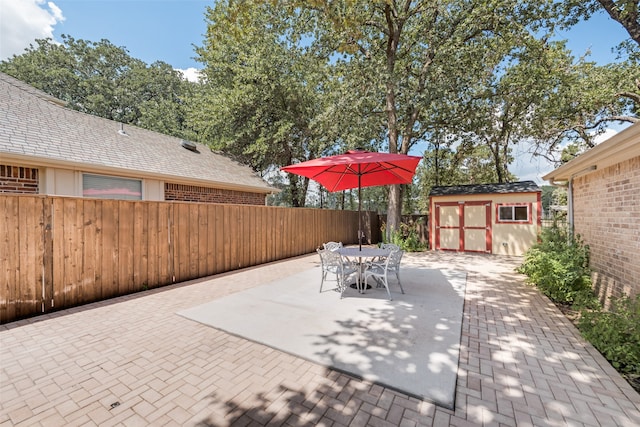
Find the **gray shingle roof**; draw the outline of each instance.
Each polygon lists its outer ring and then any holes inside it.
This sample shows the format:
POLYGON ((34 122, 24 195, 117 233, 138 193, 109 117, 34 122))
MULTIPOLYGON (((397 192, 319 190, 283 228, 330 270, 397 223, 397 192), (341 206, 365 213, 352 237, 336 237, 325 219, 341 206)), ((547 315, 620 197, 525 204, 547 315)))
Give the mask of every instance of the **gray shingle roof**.
POLYGON ((126 174, 133 177, 153 177, 167 181, 263 193, 278 191, 271 187, 250 168, 211 150, 203 144, 196 144, 198 153, 182 148, 180 139, 68 109, 58 100, 8 75, 0 73, 0 158, 12 156, 29 157, 32 161, 90 170, 111 170, 117 174, 126 174), (122 127, 128 136, 119 133, 122 127))
POLYGON ((477 184, 453 186, 436 186, 431 188, 430 196, 459 195, 479 194, 508 193, 531 192, 537 192, 542 190, 534 181, 523 181, 521 182, 494 184, 477 184))

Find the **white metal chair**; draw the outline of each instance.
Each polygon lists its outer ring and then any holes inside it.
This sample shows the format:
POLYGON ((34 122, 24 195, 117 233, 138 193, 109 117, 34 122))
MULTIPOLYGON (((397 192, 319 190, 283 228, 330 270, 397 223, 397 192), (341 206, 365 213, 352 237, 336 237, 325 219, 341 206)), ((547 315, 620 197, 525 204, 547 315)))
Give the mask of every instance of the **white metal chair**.
POLYGON ((404 252, 398 249, 399 250, 392 250, 388 257, 383 260, 367 263, 364 273, 364 285, 366 286, 369 277, 373 277, 377 283, 384 286, 391 301, 392 299, 388 284, 389 273, 395 273, 402 294, 404 294, 404 290, 401 283, 399 273, 401 260, 404 252))
POLYGON ((381 249, 387 249, 392 251, 394 250, 398 250, 402 249, 397 245, 392 243, 382 243, 380 246, 381 249))
POLYGON ((331 274, 335 275, 337 284, 336 290, 340 292, 341 298, 343 297, 344 291, 348 285, 348 279, 353 275, 358 275, 358 267, 343 257, 337 252, 326 249, 316 249, 319 255, 321 260, 322 278, 321 276, 320 292, 322 292, 324 281, 327 280, 327 275, 331 274))
POLYGON ((324 250, 325 249, 330 250, 332 251, 340 248, 344 246, 343 245, 342 242, 338 242, 330 241, 331 242, 323 243, 324 250))
MULTIPOLYGON (((390 251, 401 250, 400 246, 396 244, 390 243, 381 243, 380 246, 381 249, 385 249, 390 251)), ((385 261, 386 257, 380 256, 382 257, 378 257, 376 261, 382 263, 385 261)))

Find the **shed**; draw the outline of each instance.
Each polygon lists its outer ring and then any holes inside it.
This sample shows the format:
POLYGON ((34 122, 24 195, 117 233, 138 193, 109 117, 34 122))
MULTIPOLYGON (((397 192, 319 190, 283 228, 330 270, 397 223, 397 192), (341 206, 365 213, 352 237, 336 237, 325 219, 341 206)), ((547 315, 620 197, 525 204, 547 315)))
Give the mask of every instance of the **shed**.
POLYGON ((430 244, 431 249, 467 252, 476 252, 507 255, 522 255, 536 242, 541 221, 541 188, 531 180, 523 182, 432 187, 429 197, 429 202, 432 221, 429 228, 430 244))
POLYGON ((640 123, 636 123, 542 177, 553 185, 568 187, 568 221, 573 232, 581 237, 590 250, 590 266, 593 270, 592 279, 594 288, 604 303, 609 296, 636 295, 640 292, 640 199, 640 123))
POLYGON ((42 194, 82 197, 164 201, 168 200, 265 205, 265 195, 279 191, 270 186, 247 165, 243 165, 203 145, 73 110, 66 107, 64 102, 8 75, 0 72, 0 193, 19 193, 42 194))

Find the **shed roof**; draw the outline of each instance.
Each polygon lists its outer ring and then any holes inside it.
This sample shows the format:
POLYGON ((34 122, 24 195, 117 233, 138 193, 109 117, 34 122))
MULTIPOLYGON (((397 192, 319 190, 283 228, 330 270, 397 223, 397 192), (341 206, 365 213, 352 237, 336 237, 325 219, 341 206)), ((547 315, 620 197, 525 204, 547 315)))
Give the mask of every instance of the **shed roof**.
POLYGON ((431 188, 430 196, 460 195, 483 194, 491 194, 498 193, 503 194, 512 193, 535 192, 541 191, 540 187, 533 181, 520 181, 522 182, 485 184, 477 184, 453 186, 436 186, 431 188))
POLYGON ((552 183, 563 181, 567 181, 579 174, 586 173, 611 166, 634 157, 640 156, 640 123, 635 123, 593 148, 581 154, 575 158, 542 177, 543 179, 552 183))
POLYGON ((0 159, 4 162, 13 160, 26 164, 77 169, 94 172, 160 179, 170 182, 268 194, 279 191, 270 186, 249 167, 211 150, 204 144, 195 144, 197 152, 183 148, 181 139, 69 109, 64 106, 64 102, 42 92, 29 85, 0 72, 0 159))

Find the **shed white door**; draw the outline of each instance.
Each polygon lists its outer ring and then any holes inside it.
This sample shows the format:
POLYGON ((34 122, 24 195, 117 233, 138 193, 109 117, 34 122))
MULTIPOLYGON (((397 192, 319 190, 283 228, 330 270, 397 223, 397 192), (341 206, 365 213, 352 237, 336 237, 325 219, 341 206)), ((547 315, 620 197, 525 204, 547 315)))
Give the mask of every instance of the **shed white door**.
POLYGON ((448 202, 435 204, 435 249, 491 253, 492 245, 491 202, 448 202))

